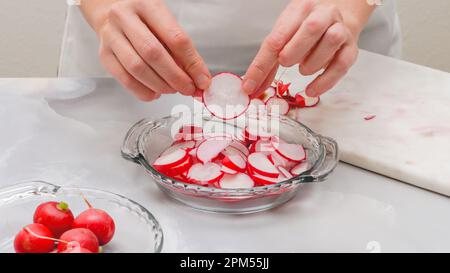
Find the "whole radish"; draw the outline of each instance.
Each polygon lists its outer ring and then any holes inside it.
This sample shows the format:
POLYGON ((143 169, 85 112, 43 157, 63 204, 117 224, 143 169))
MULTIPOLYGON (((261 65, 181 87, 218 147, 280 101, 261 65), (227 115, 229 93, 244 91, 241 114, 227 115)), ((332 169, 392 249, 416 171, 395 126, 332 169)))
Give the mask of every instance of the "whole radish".
POLYGON ((57 246, 58 252, 68 253, 64 251, 69 251, 77 246, 80 248, 86 249, 90 252, 95 253, 99 252, 99 242, 96 236, 93 232, 88 229, 82 228, 77 228, 65 231, 59 239, 58 248, 57 246))
POLYGON ((85 228, 91 230, 95 234, 98 239, 100 245, 104 245, 111 241, 113 237, 115 230, 115 225, 114 221, 110 215, 103 210, 94 208, 92 206, 87 200, 87 199, 83 197, 85 201, 89 208, 78 215, 75 219, 73 224, 73 228, 85 228))
POLYGON ((14 242, 14 246, 16 253, 49 253, 54 249, 55 245, 53 236, 54 236, 50 229, 43 225, 34 223, 26 226, 16 235, 14 242))
POLYGON ((73 223, 74 217, 66 202, 46 202, 39 205, 36 209, 34 215, 34 223, 38 223, 44 225, 51 230, 55 237, 59 237, 63 233, 71 228, 73 223))

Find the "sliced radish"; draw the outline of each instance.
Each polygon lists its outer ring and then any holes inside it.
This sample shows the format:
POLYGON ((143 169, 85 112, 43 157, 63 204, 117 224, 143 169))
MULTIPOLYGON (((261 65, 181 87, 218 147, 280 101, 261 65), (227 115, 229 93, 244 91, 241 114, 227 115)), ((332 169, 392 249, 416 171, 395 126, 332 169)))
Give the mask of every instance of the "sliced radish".
POLYGON ((233 140, 221 137, 216 137, 218 138, 208 138, 206 139, 198 146, 197 151, 197 156, 198 160, 204 163, 209 162, 216 158, 231 142, 233 140))
POLYGON ((269 157, 269 159, 276 167, 281 166, 285 168, 289 169, 298 164, 298 162, 292 161, 289 160, 283 157, 276 152, 272 152, 268 157, 269 157))
POLYGON ((287 179, 289 179, 293 177, 293 176, 288 170, 281 166, 277 166, 277 168, 282 176, 286 178, 287 179))
POLYGON ((210 184, 216 182, 221 178, 223 174, 221 170, 221 166, 217 164, 209 162, 210 163, 202 164, 200 163, 192 165, 187 174, 187 179, 193 183, 195 183, 201 185, 205 185, 210 184))
POLYGON ((277 177, 278 178, 269 177, 253 172, 249 172, 250 177, 257 183, 261 185, 270 185, 278 183, 283 181, 281 179, 277 177))
POLYGON ((244 113, 248 108, 250 101, 250 97, 241 90, 242 80, 239 76, 229 73, 221 73, 216 75, 212 78, 210 87, 203 92, 203 102, 208 111, 215 116, 224 120, 236 118, 244 113))
POLYGON ((266 176, 276 178, 279 176, 279 172, 275 166, 271 163, 267 156, 263 153, 253 153, 249 155, 248 160, 248 164, 251 170, 255 172, 264 176, 266 176))
POLYGON ((261 152, 267 155, 275 151, 272 145, 271 141, 261 139, 255 142, 253 147, 254 151, 252 152, 261 152))
POLYGON ((261 99, 255 98, 250 100, 249 111, 258 112, 259 112, 265 109, 265 104, 261 99))
POLYGON ((259 97, 265 104, 267 101, 267 100, 276 95, 276 88, 272 86, 268 87, 264 93, 259 97))
POLYGON ((181 149, 177 149, 165 155, 161 156, 155 160, 153 164, 154 168, 158 170, 164 170, 178 165, 184 162, 189 156, 186 151, 187 150, 181 149))
POLYGON ((234 140, 230 143, 230 145, 228 146, 235 148, 240 151, 246 156, 248 156, 250 152, 249 153, 249 149, 246 147, 247 146, 240 141, 234 140))
POLYGON ((310 169, 310 165, 308 161, 304 161, 299 164, 295 166, 291 169, 291 174, 295 176, 296 176, 300 175, 310 169))
POLYGON ((284 115, 288 114, 289 110, 290 110, 290 106, 288 102, 282 98, 278 97, 273 97, 269 99, 268 99, 266 103, 267 110, 271 113, 279 114, 284 115))
POLYGON ((222 165, 221 170, 223 173, 228 174, 236 174, 239 172, 235 170, 229 168, 224 165, 222 165))
POLYGON ((309 97, 305 95, 300 95, 302 94, 298 93, 295 96, 295 98, 296 102, 299 107, 313 107, 317 105, 320 101, 320 97, 309 97))
POLYGON ((240 152, 226 152, 224 157, 222 161, 222 165, 239 172, 244 172, 247 164, 245 160, 241 155, 240 152))
POLYGON ((279 96, 283 96, 285 94, 289 95, 289 88, 291 84, 291 83, 284 84, 283 81, 278 81, 277 84, 277 88, 278 94, 279 96))
POLYGON ((305 159, 306 158, 306 154, 304 149, 302 145, 298 144, 280 143, 278 145, 274 145, 275 151, 283 157, 291 161, 299 162, 305 159))
POLYGON ((189 151, 190 151, 195 148, 196 142, 191 140, 191 141, 180 142, 176 142, 161 154, 161 156, 169 154, 178 149, 183 149, 189 151))
POLYGON ((172 176, 177 176, 182 175, 189 170, 193 163, 192 159, 193 158, 189 157, 182 163, 174 167, 169 168, 166 170, 166 174, 172 176))
POLYGON ((248 175, 243 173, 238 173, 240 174, 233 175, 227 174, 223 176, 220 180, 219 185, 220 188, 225 189, 248 189, 254 187, 254 181, 248 175))
POLYGON ((250 141, 254 141, 260 139, 260 138, 267 139, 271 139, 269 138, 273 136, 273 134, 269 132, 264 128, 261 126, 257 126, 260 124, 254 124, 254 126, 249 126, 245 127, 244 132, 246 139, 250 141))

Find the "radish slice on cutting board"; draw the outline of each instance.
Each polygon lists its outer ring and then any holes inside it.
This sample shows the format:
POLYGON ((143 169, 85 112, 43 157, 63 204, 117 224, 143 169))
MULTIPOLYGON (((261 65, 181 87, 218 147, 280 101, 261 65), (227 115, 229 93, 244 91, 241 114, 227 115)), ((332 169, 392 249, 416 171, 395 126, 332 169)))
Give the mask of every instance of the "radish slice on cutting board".
POLYGON ((205 185, 210 184, 216 182, 221 178, 223 174, 221 170, 221 166, 215 163, 210 162, 205 164, 199 163, 198 163, 192 166, 189 170, 187 174, 187 178, 190 182, 195 183, 201 185, 205 185))
POLYGON ((254 186, 254 181, 247 175, 243 173, 238 173, 240 174, 233 175, 227 174, 222 177, 219 183, 220 188, 225 189, 246 189, 253 188, 254 186))
POLYGON ((212 78, 210 87, 203 92, 203 102, 208 111, 213 115, 219 118, 226 120, 235 118, 243 114, 248 108, 250 101, 250 97, 242 91, 241 87, 242 83, 242 79, 238 76, 230 73, 221 73, 216 75, 212 78))
POLYGON ((249 155, 248 160, 248 164, 251 170, 256 173, 265 176, 269 177, 276 178, 279 176, 279 172, 277 169, 268 158, 266 154, 262 153, 253 153, 249 155))

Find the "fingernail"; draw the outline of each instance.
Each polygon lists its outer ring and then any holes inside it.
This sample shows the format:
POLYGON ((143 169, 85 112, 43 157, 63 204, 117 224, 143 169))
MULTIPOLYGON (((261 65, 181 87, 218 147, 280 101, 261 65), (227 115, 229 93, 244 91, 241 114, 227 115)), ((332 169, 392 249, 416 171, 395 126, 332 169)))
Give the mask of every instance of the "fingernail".
POLYGON ((256 81, 255 81, 251 79, 246 79, 243 84, 242 88, 244 92, 248 94, 252 94, 255 91, 256 87, 256 81))
POLYGON ((195 81, 198 87, 198 88, 203 89, 203 90, 208 88, 209 87, 210 79, 207 75, 203 74, 201 74, 195 78, 195 81))

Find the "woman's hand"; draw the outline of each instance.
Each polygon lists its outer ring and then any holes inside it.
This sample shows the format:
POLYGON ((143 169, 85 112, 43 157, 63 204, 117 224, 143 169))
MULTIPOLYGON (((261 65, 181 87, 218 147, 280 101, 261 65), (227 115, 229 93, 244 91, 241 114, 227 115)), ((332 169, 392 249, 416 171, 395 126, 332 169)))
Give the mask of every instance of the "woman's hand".
POLYGON ((127 89, 131 90, 140 100, 149 101, 158 98, 162 94, 179 92, 185 95, 193 95, 197 89, 205 89, 209 86, 211 77, 207 67, 188 36, 177 23, 175 18, 170 12, 162 0, 154 0, 150 1, 142 0, 112 1, 98 0, 99 4, 88 6, 90 1, 86 1, 86 6, 81 8, 88 20, 96 31, 100 39, 100 46, 99 53, 102 65, 127 89), (89 20, 89 18, 96 18, 92 12, 104 12, 103 20, 89 20))
POLYGON ((242 89, 247 93, 252 94, 262 92, 271 84, 278 68, 279 64, 288 67, 299 64, 300 73, 304 75, 311 75, 325 68, 325 71, 306 87, 306 95, 313 97, 318 96, 330 89, 343 77, 356 60, 358 52, 357 41, 362 26, 358 28, 352 28, 345 22, 354 22, 348 18, 344 18, 339 8, 336 7, 333 1, 293 0, 286 8, 277 21, 273 29, 263 42, 259 51, 246 73, 242 89))

